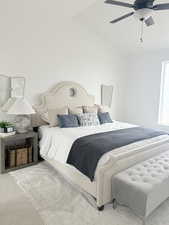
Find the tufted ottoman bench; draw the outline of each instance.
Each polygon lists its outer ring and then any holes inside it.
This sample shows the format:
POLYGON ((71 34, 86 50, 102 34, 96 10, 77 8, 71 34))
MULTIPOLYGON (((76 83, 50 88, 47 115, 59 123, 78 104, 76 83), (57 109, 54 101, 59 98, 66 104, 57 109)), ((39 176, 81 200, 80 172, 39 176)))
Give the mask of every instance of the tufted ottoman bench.
POLYGON ((144 224, 146 219, 154 209, 155 209, 164 201, 169 197, 169 150, 152 158, 136 165, 116 175, 112 179, 112 190, 113 198, 120 204, 125 205, 132 209, 134 213, 144 220, 144 224))

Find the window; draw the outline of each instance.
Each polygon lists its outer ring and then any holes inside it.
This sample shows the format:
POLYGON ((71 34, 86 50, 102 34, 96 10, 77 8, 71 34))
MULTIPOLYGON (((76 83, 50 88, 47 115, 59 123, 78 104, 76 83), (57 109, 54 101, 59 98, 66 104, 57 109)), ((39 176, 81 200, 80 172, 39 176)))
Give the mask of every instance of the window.
POLYGON ((159 116, 159 123, 163 125, 169 125, 169 61, 167 62, 163 62, 162 67, 161 84, 161 94, 160 99, 159 116))

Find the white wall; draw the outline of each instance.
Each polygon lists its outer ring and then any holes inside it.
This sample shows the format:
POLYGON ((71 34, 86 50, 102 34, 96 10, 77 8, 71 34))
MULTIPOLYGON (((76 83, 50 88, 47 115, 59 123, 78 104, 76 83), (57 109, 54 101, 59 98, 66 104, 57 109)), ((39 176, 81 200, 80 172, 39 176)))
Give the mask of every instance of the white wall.
POLYGON ((113 104, 114 114, 118 120, 120 118, 123 106, 120 99, 123 97, 123 87, 124 63, 123 58, 116 52, 115 52, 101 39, 94 32, 88 31, 86 27, 81 25, 80 21, 73 15, 73 9, 68 5, 59 5, 63 2, 50 0, 51 1, 29 0, 30 1, 21 0, 11 1, 7 0, 0 3, 0 25, 1 29, 0 42, 0 74, 6 74, 10 76, 18 75, 26 77, 26 96, 33 104, 38 101, 38 96, 58 82, 70 80, 78 82, 86 88, 90 94, 96 95, 96 102, 100 104, 100 84, 111 84, 115 86, 115 90, 113 104))
POLYGON ((137 54, 130 56, 128 63, 129 67, 128 69, 127 84, 126 99, 125 112, 124 119, 129 122, 146 126, 156 128, 160 128, 164 129, 169 130, 169 128, 163 126, 163 127, 158 124, 158 116, 159 108, 160 90, 161 78, 162 62, 168 60, 169 60, 169 54, 168 50, 160 50, 162 51, 148 52, 137 54))

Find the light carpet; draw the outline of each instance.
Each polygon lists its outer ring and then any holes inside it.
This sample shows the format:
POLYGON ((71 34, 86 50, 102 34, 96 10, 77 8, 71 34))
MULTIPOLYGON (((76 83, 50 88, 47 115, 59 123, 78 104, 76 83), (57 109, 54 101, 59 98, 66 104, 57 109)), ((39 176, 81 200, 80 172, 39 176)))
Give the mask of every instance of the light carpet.
MULTIPOLYGON (((44 225, 141 225, 142 221, 131 212, 131 210, 126 207, 118 206, 117 210, 113 210, 111 204, 105 206, 105 211, 100 212, 94 207, 94 202, 90 196, 77 189, 76 187, 66 181, 61 175, 56 172, 56 170, 49 166, 46 162, 42 162, 35 166, 33 166, 16 171, 10 173, 15 179, 18 185, 24 190, 25 194, 30 200, 33 206, 37 211, 41 217, 44 222, 44 225)), ((147 225, 169 225, 169 200, 167 200, 149 217, 147 221, 147 225)))

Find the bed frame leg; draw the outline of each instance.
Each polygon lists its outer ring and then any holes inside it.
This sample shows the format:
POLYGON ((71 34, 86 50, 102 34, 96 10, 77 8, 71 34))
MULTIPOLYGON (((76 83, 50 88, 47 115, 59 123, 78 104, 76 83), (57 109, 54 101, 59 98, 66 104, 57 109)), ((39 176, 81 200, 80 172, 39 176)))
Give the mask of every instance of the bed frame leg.
POLYGON ((103 211, 104 209, 104 205, 101 206, 96 208, 100 211, 103 211))

